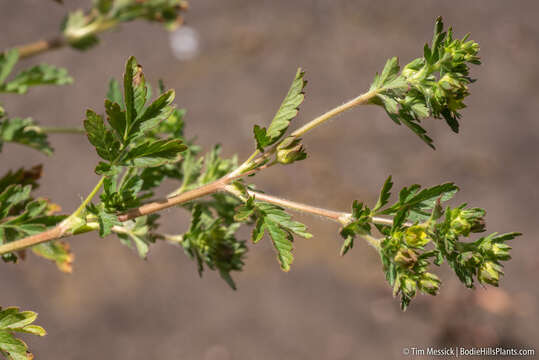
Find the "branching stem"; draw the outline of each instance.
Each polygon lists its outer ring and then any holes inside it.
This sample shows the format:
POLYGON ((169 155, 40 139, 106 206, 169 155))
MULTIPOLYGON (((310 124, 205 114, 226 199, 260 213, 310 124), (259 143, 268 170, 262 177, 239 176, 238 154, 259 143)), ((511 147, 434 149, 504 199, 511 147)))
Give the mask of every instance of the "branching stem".
MULTIPOLYGON (((154 213, 220 191, 227 191, 233 193, 234 187, 228 185, 233 181, 245 176, 255 173, 274 164, 274 162, 257 167, 253 165, 260 164, 276 151, 278 143, 261 156, 257 158, 260 153, 257 149, 243 164, 231 173, 216 181, 182 193, 174 196, 152 202, 131 210, 123 214, 118 215, 118 221, 123 222, 142 216, 154 213)), ((56 227, 39 234, 8 243, 0 245, 0 255, 33 246, 41 243, 71 235, 78 234, 95 230, 95 226, 83 226, 73 232, 73 224, 103 185, 104 178, 102 178, 97 185, 74 213, 56 227)), ((323 217, 345 226, 352 221, 352 214, 324 209, 248 190, 258 199, 290 209, 323 217)), ((377 94, 373 91, 369 91, 321 115, 293 132, 290 136, 299 137, 339 114, 356 106, 368 103, 371 98, 377 94)), ((24 53, 26 57, 47 50, 47 46, 41 45, 19 47, 24 53)), ((373 217, 372 222, 381 224, 392 225, 392 219, 373 217)))
MULTIPOLYGON (((376 95, 376 90, 371 90, 345 103, 330 110, 314 119, 291 133, 290 137, 298 138, 332 118, 358 105, 364 105, 376 95)), ((259 150, 254 151, 252 155, 233 172, 234 175, 241 174, 245 171, 261 163, 266 159, 273 155, 277 150, 279 142, 265 152, 258 158, 256 157, 260 154, 259 150)))

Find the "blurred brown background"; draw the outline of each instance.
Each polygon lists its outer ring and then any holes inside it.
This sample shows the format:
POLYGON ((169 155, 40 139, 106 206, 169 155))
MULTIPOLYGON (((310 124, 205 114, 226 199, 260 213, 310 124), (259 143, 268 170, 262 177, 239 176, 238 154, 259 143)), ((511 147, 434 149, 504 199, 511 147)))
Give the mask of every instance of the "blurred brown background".
MULTIPOLYGON (((373 203, 385 178, 392 173, 398 188, 415 182, 428 185, 454 180, 462 189, 456 200, 488 208, 488 229, 492 232, 522 231, 525 235, 514 242, 513 260, 508 263, 501 289, 467 291, 444 266, 439 272, 444 282, 438 297, 419 296, 406 313, 401 313, 381 270, 377 254, 361 241, 345 259, 338 256, 340 244, 336 225, 316 218, 302 217, 316 236, 312 240, 296 240, 296 259, 290 273, 281 273, 269 242, 251 247, 245 272, 235 275, 239 290, 233 293, 216 274, 208 272, 199 280, 195 265, 179 248, 157 243, 145 262, 112 236, 101 240, 94 233, 69 240, 77 256, 73 275, 60 274, 53 265, 34 257, 17 266, 0 264, 0 305, 16 305, 39 312, 39 322, 49 331, 48 337, 27 339, 38 359, 374 359, 402 358, 402 347, 440 345, 537 347, 539 338, 537 236, 539 123, 536 117, 539 92, 537 1, 325 0, 267 1, 231 0, 227 1, 193 0, 185 21, 199 33, 200 53, 191 61, 179 61, 172 55, 168 34, 158 26, 140 22, 125 24, 121 30, 101 35, 101 44, 87 53, 64 49, 25 61, 25 65, 44 62, 67 67, 77 82, 69 87, 34 88, 27 97, 6 95, 0 99, 11 116, 30 116, 47 126, 80 126, 86 107, 101 111, 108 78, 121 76, 126 58, 135 54, 153 84, 160 78, 177 91, 177 104, 187 109, 188 130, 206 148, 219 141, 226 155, 248 156, 253 148, 252 125, 269 123, 299 65, 306 69, 309 85, 297 125, 367 89, 374 75, 390 56, 398 55, 403 64, 420 55, 424 43, 430 40, 435 17, 441 15, 460 37, 467 31, 480 43, 483 65, 472 70, 478 81, 472 87, 458 137, 440 120, 426 123, 438 149, 433 152, 405 128, 394 125, 380 108, 361 108, 347 113, 305 139, 310 159, 289 167, 273 168, 253 179, 264 191, 334 209, 348 209, 353 198, 373 203)), ((50 138, 57 155, 49 158, 23 147, 8 144, 0 155, 0 171, 43 162, 45 171, 39 194, 51 198, 69 212, 97 182, 92 170, 98 158, 84 137, 75 135, 54 135, 50 138)), ((4 1, 0 3, 0 49, 55 35, 66 10, 89 6, 89 1, 65 0, 65 7, 49 1, 4 1)), ((167 231, 185 231, 189 220, 180 209, 165 212, 163 221, 167 231)), ((169 183, 163 193, 177 185, 169 183)))

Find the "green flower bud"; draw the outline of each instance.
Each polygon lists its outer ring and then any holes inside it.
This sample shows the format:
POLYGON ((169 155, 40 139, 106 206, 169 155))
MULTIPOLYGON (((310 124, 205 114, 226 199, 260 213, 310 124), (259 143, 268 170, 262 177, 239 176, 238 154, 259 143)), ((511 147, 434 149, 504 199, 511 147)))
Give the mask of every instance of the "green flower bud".
POLYGON ((494 243, 491 248, 492 253, 494 254, 497 259, 505 261, 511 259, 511 257, 508 251, 512 248, 510 246, 503 243, 494 243))
POLYGON ((468 236, 470 232, 471 228, 471 224, 465 219, 459 216, 453 220, 452 220, 450 225, 452 229, 456 234, 461 235, 468 236))
POLYGON ((403 248, 405 249, 400 249, 395 256, 394 259, 395 262, 406 267, 410 267, 414 265, 416 263, 417 259, 417 254, 411 249, 403 248))
POLYGON ((428 272, 423 274, 419 282, 419 287, 422 292, 427 293, 431 295, 437 295, 441 283, 439 279, 435 274, 429 273, 428 272))
POLYGON ((477 267, 478 265, 482 263, 483 259, 481 255, 478 253, 471 251, 467 251, 458 255, 457 261, 463 266, 477 267))
POLYGON ((485 211, 479 208, 465 209, 461 208, 453 209, 451 215, 453 219, 452 220, 450 226, 457 236, 458 235, 468 236, 472 231, 472 233, 483 232, 485 229, 485 222, 483 216, 485 215, 485 211))
POLYGON ((401 292, 405 295, 411 298, 415 296, 417 288, 417 283, 411 278, 407 276, 403 275, 400 280, 401 287, 400 288, 401 292))
POLYGON ((277 153, 277 161, 282 164, 289 164, 296 161, 305 159, 306 158, 306 154, 302 145, 298 143, 298 145, 291 148, 278 150, 277 153))
POLYGON ((276 158, 279 163, 284 164, 289 164, 301 160, 305 159, 307 156, 301 143, 301 139, 297 139, 293 137, 288 137, 281 142, 277 148, 276 158))
POLYGON ((483 263, 479 270, 478 278, 481 283, 486 283, 498 287, 500 274, 503 274, 502 268, 501 266, 490 261, 486 261, 488 262, 483 263))
POLYGON ((423 247, 431 240, 426 231, 424 227, 419 225, 415 225, 406 229, 404 236, 404 240, 406 244, 412 247, 423 247))

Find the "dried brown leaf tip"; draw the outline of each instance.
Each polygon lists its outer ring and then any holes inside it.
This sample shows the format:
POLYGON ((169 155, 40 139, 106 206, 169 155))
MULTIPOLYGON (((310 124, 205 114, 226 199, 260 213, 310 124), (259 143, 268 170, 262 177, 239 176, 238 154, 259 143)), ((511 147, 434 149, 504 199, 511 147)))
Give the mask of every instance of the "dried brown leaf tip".
POLYGON ((138 86, 143 80, 144 75, 142 69, 142 65, 138 64, 137 64, 137 68, 136 72, 133 77, 133 82, 134 86, 138 86))

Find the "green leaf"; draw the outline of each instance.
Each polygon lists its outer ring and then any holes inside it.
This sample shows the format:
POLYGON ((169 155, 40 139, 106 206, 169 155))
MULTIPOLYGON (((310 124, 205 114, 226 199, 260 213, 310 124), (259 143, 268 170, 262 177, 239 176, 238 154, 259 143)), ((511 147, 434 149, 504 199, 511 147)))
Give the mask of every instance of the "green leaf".
POLYGON ((0 118, 0 150, 1 150, 3 142, 12 142, 21 144, 37 150, 47 155, 52 155, 53 150, 48 141, 47 135, 43 133, 37 124, 30 118, 20 119, 22 118, 0 118))
POLYGON ((181 238, 180 244, 184 249, 186 254, 197 261, 199 275, 202 275, 204 268, 204 264, 210 269, 219 271, 220 275, 232 289, 237 289, 230 275, 231 271, 238 271, 242 270, 244 264, 243 260, 247 251, 244 241, 238 241, 235 236, 239 223, 224 224, 221 218, 216 218, 205 204, 197 203, 192 206, 192 220, 190 228, 181 238))
POLYGON ((72 265, 74 258, 74 256, 70 250, 69 244, 65 242, 59 241, 51 241, 49 242, 43 243, 32 247, 31 249, 33 253, 39 256, 54 262, 57 266, 60 271, 67 273, 72 273, 72 265))
POLYGON ((175 162, 180 159, 180 153, 186 150, 187 148, 181 140, 148 140, 145 142, 138 145, 128 152, 126 156, 122 160, 124 164, 128 166, 130 165, 138 167, 153 167, 162 165, 166 163, 175 162))
POLYGON ((118 174, 116 174, 109 176, 104 180, 103 191, 100 197, 102 203, 107 212, 114 213, 124 212, 130 209, 140 206, 140 201, 145 195, 138 196, 142 188, 144 182, 142 178, 136 174, 136 169, 129 169, 122 177, 121 181, 118 181, 118 174))
POLYGON ((125 111, 122 110, 118 102, 111 102, 108 98, 105 102, 105 108, 107 116, 107 120, 110 125, 117 135, 115 136, 119 139, 123 139, 126 131, 125 126, 126 126, 125 111))
POLYGON ((376 204, 372 210, 374 212, 375 212, 380 209, 388 203, 388 200, 391 194, 391 190, 393 185, 392 178, 390 175, 386 180, 381 190, 380 195, 376 204))
POLYGON ((149 247, 151 243, 156 242, 150 231, 153 226, 152 222, 155 218, 144 216, 129 221, 122 224, 116 232, 124 244, 131 248, 135 248, 140 258, 145 259, 149 252, 149 247))
MULTIPOLYGON (((0 244, 10 242, 32 235, 40 233, 55 226, 65 219, 65 216, 51 215, 51 209, 55 207, 44 199, 32 200, 29 196, 29 190, 30 186, 23 188, 19 185, 10 185, 0 196, 0 232, 0 244)), ((17 257, 13 254, 7 254, 2 257, 6 261, 15 261, 17 257)))
POLYGON ((121 224, 118 219, 116 214, 108 211, 104 208, 103 204, 99 204, 97 207, 95 204, 88 204, 87 209, 91 214, 96 215, 99 226, 99 236, 104 237, 108 235, 112 232, 112 228, 115 226, 120 226, 121 224))
MULTIPOLYGON (((344 256, 349 250, 353 248, 356 236, 371 235, 371 228, 370 224, 371 220, 371 211, 368 207, 364 207, 363 203, 359 203, 357 200, 353 202, 352 209, 352 217, 348 224, 341 229, 340 235, 345 239, 340 251, 340 255, 344 256)), ((391 178, 388 178, 384 187, 386 187, 391 178)))
POLYGON ((268 233, 277 252, 277 257, 283 271, 289 271, 293 258, 292 251, 293 247, 292 243, 293 239, 292 233, 298 235, 307 239, 312 237, 312 234, 308 233, 305 225, 296 221, 292 220, 291 216, 281 207, 268 203, 255 201, 255 198, 249 198, 244 205, 239 208, 236 218, 237 221, 247 221, 254 215, 257 220, 252 232, 252 240, 255 244, 262 238, 265 232, 268 233))
POLYGON ((19 309, 15 307, 10 307, 3 309, 0 306, 0 353, 8 355, 10 359, 17 360, 25 360, 32 359, 33 355, 29 353, 27 345, 22 341, 14 336, 15 332, 23 333, 27 333, 40 336, 46 335, 46 331, 42 327, 31 324, 37 319, 37 313, 30 311, 19 311, 19 309))
POLYGON ((0 178, 0 195, 9 185, 18 185, 22 186, 31 185, 31 189, 35 189, 39 186, 37 180, 41 178, 42 172, 42 165, 37 165, 27 169, 21 168, 14 172, 10 170, 5 175, 0 178))
POLYGON ((17 185, 9 185, 0 195, 0 219, 7 217, 11 210, 13 206, 26 200, 30 199, 30 192, 32 187, 29 185, 25 186, 17 185))
POLYGON ((175 97, 175 93, 174 90, 169 90, 158 98, 151 104, 149 105, 141 115, 134 120, 129 130, 130 134, 129 136, 133 137, 141 135, 147 131, 156 127, 161 122, 166 119, 171 115, 173 108, 171 105, 175 97))
POLYGON ((277 256, 280 263, 283 271, 288 272, 290 269, 290 265, 294 259, 292 254, 293 246, 292 244, 293 238, 290 232, 285 230, 276 223, 270 220, 266 220, 265 225, 274 246, 277 252, 277 256))
POLYGON ((142 71, 142 66, 138 64, 136 58, 132 56, 128 59, 124 76, 124 99, 126 111, 126 128, 127 130, 126 137, 135 121, 139 115, 145 104, 147 99, 147 89, 143 72, 142 71))
POLYGON ((257 125, 254 125, 253 131, 258 150, 263 151, 264 151, 264 147, 268 146, 270 144, 271 140, 267 135, 266 133, 266 129, 261 127, 257 125))
POLYGON ((446 201, 452 198, 459 188, 452 183, 443 183, 445 184, 438 185, 419 191, 420 186, 416 184, 409 187, 404 187, 399 194, 399 201, 387 209, 381 212, 381 214, 395 214, 403 209, 411 211, 411 216, 418 216, 422 219, 428 218, 430 214, 425 213, 426 210, 432 209, 435 205, 437 200, 446 201))
POLYGON ((0 92, 8 92, 22 94, 26 93, 29 87, 41 85, 59 85, 70 84, 74 81, 68 74, 66 69, 60 68, 45 64, 41 64, 28 69, 24 70, 17 74, 12 80, 0 85, 0 92))
POLYGON ((6 79, 12 71, 19 58, 17 49, 12 49, 0 54, 0 84, 3 84, 6 79))
POLYGON ((111 78, 109 81, 108 91, 107 92, 106 97, 110 102, 119 104, 122 108, 123 106, 123 99, 122 94, 119 83, 115 78, 111 78))
POLYGON ((84 120, 84 126, 87 133, 87 136, 90 142, 96 149, 98 155, 105 160, 113 162, 116 159, 120 152, 120 143, 113 134, 111 130, 107 129, 103 120, 103 117, 97 114, 91 110, 87 110, 86 115, 86 120, 84 120))
POLYGON ((293 82, 285 98, 267 130, 258 126, 255 126, 254 131, 257 147, 261 152, 266 147, 275 143, 282 137, 288 128, 291 120, 297 116, 300 104, 304 101, 304 95, 303 91, 306 84, 304 77, 304 72, 299 68, 293 82))

